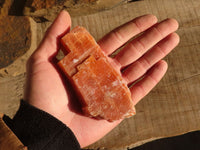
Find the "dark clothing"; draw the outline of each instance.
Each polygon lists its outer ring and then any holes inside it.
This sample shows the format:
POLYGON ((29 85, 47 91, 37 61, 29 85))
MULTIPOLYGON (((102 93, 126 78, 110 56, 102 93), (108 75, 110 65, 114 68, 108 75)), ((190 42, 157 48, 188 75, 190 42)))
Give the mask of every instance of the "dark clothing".
POLYGON ((49 114, 32 106, 25 102, 26 101, 21 100, 20 107, 13 119, 11 119, 7 116, 3 115, 3 120, 6 124, 24 145, 28 147, 28 150, 80 150, 80 146, 76 138, 72 132, 67 126, 57 119, 49 114))

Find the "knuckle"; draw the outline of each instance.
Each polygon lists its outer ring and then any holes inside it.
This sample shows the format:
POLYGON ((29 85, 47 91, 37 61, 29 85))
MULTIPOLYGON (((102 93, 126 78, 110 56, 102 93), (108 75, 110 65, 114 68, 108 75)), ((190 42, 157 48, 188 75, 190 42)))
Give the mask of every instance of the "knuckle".
POLYGON ((31 65, 39 63, 42 59, 42 57, 37 51, 37 49, 29 58, 27 61, 27 66, 31 66, 31 65))
POLYGON ((160 38, 161 39, 165 37, 158 27, 152 27, 152 32, 155 32, 155 35, 159 36, 160 38))
POLYGON ((122 43, 123 39, 123 37, 121 33, 117 30, 114 30, 110 33, 113 34, 116 40, 120 43, 122 43))
POLYGON ((136 21, 132 22, 137 28, 139 31, 140 32, 142 32, 142 26, 139 20, 134 20, 136 21))
POLYGON ((144 59, 141 60, 141 59, 137 61, 138 66, 140 67, 142 72, 145 73, 148 69, 150 66, 149 62, 144 59))

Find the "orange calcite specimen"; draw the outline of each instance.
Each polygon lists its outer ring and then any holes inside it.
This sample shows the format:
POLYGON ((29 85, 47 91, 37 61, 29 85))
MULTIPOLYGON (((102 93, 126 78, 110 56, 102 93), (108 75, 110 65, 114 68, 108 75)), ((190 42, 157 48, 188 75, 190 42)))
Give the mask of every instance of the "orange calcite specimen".
POLYGON ((73 84, 76 90, 79 95, 81 104, 82 104, 82 109, 85 115, 92 117, 105 119, 109 121, 119 120, 124 118, 129 117, 135 114, 135 109, 131 98, 131 94, 128 88, 120 74, 114 69, 103 52, 94 39, 85 28, 77 26, 69 33, 64 36, 61 40, 63 46, 63 50, 66 55, 58 64, 63 71, 73 84))

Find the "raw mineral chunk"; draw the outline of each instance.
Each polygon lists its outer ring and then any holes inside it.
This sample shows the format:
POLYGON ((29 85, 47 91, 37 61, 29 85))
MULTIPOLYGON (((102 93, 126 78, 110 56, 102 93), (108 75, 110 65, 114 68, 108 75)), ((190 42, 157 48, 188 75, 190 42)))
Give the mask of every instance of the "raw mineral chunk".
POLYGON ((71 77, 73 75, 77 72, 76 66, 84 61, 88 56, 92 55, 97 59, 101 57, 104 57, 104 55, 101 51, 100 47, 98 46, 93 38, 84 28, 80 27, 75 27, 71 32, 64 36, 61 40, 61 42, 64 48, 63 51, 66 55, 67 54, 65 57, 59 64, 62 63, 63 66, 67 65, 64 70, 65 71, 67 75, 71 77))
POLYGON ((101 49, 95 41, 93 37, 89 34, 85 28, 78 26, 69 33, 64 36, 61 40, 63 47, 63 51, 66 55, 58 64, 63 71, 73 84, 76 90, 79 95, 82 106, 83 113, 88 116, 98 118, 102 118, 111 121, 122 119, 126 117, 129 117, 135 114, 135 109, 132 102, 131 95, 129 89, 123 80, 120 74, 112 67, 107 58, 104 54, 101 49))

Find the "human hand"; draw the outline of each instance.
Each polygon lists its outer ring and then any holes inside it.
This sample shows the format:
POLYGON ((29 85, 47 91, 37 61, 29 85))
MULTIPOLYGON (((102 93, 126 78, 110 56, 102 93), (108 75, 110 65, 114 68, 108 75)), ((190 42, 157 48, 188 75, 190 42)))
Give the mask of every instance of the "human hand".
MULTIPOLYGON (((60 44, 58 42, 61 37, 69 31, 71 24, 70 16, 66 11, 62 11, 48 30, 43 40, 40 45, 30 58, 27 64, 27 79, 24 98, 28 103, 38 108, 47 112, 63 122, 65 124, 72 130, 82 147, 88 146, 101 138, 121 122, 121 120, 113 122, 112 123, 105 120, 98 120, 86 117, 76 111, 74 105, 72 108, 76 96, 70 95, 71 87, 67 83, 54 62, 56 56, 60 48, 60 44)), ((167 63, 161 59, 169 53, 179 42, 179 38, 175 31, 178 27, 178 23, 172 19, 168 19, 156 24, 157 20, 155 16, 151 15, 144 15, 146 16, 139 17, 119 27, 108 34, 98 42, 104 52, 108 55, 126 43, 130 39, 136 35, 144 31, 142 35, 136 38, 124 47, 120 53, 113 58, 108 58, 113 67, 121 73, 127 84, 133 83, 143 76, 143 79, 130 88, 134 104, 137 104, 160 80, 164 75, 167 69, 167 63), (120 72, 123 68, 124 72, 120 72)))

